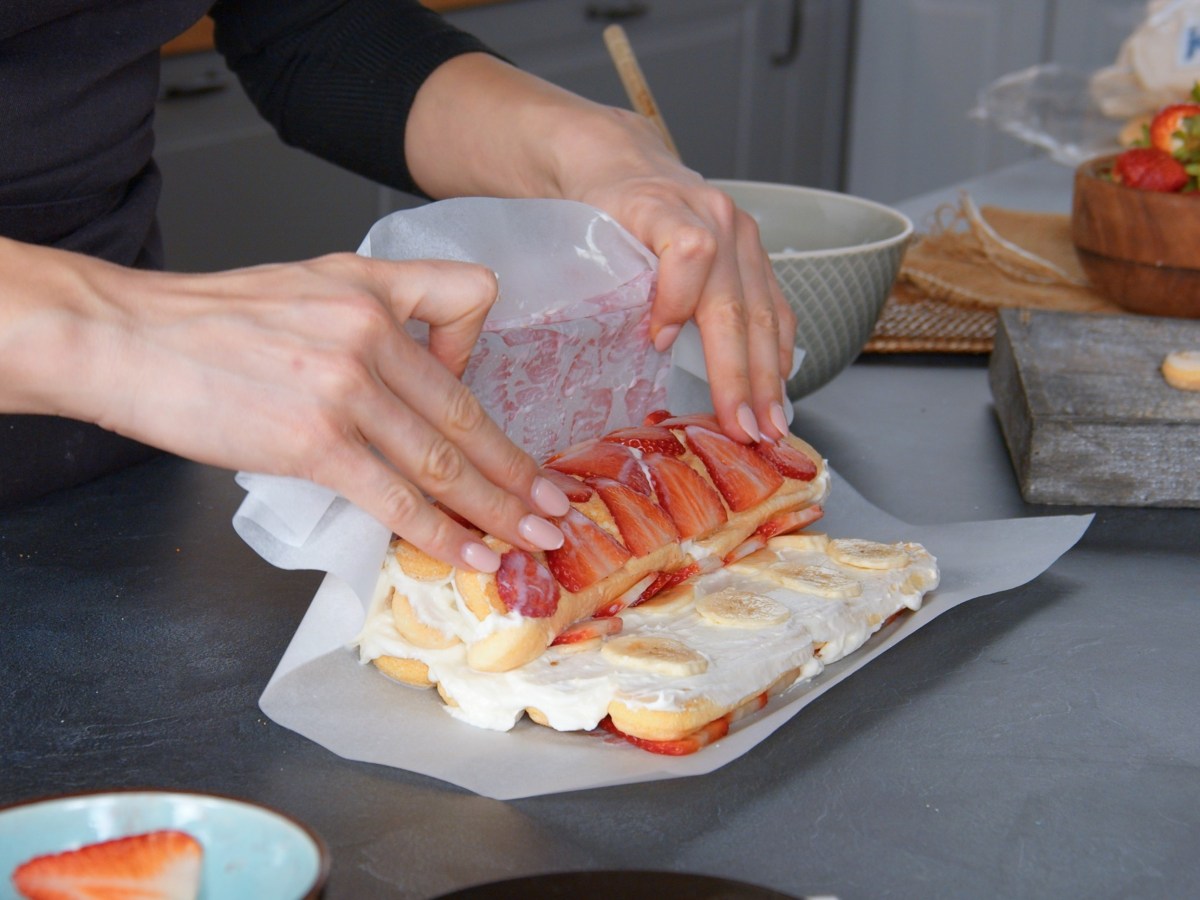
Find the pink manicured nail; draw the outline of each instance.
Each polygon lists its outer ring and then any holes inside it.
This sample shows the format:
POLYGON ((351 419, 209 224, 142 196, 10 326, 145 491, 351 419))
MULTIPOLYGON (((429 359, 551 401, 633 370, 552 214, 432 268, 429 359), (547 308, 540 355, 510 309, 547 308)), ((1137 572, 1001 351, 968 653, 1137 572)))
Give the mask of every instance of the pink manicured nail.
POLYGON ((747 435, 755 442, 761 440, 761 434, 755 417, 749 405, 744 403, 738 408, 736 415, 737 420, 740 426, 747 435))
POLYGON ((545 550, 552 550, 557 549, 563 545, 564 539, 562 532, 555 526, 546 520, 532 515, 525 515, 518 524, 518 529, 522 536, 537 548, 545 550))
POLYGON ((564 492, 546 478, 539 476, 534 480, 531 492, 533 502, 544 513, 551 516, 564 516, 570 507, 569 499, 564 492))
POLYGON ((777 403, 772 403, 769 410, 769 414, 773 425, 780 435, 784 435, 788 433, 789 429, 785 413, 781 404, 777 403))
POLYGON ((480 572, 491 573, 497 571, 500 565, 500 557, 492 549, 481 543, 473 542, 464 546, 461 553, 462 560, 471 568, 480 572))
POLYGON ((653 341, 656 350, 660 352, 664 352, 670 348, 680 333, 682 325, 673 324, 665 326, 659 330, 653 341))

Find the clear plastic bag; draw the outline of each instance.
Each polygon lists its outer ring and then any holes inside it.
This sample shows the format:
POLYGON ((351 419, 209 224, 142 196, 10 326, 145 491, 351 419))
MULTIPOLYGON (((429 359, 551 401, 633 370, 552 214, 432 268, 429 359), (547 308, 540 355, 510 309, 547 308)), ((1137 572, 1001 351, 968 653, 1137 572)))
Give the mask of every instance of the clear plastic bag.
POLYGON ((1115 151, 1139 132, 1140 120, 1167 104, 1186 100, 1193 84, 1200 80, 1200 0, 1150 0, 1143 19, 1123 43, 1114 65, 1092 72, 1052 63, 1035 66, 1000 77, 981 92, 972 115, 1027 143, 1045 149, 1053 159, 1072 167, 1090 158, 1115 151))

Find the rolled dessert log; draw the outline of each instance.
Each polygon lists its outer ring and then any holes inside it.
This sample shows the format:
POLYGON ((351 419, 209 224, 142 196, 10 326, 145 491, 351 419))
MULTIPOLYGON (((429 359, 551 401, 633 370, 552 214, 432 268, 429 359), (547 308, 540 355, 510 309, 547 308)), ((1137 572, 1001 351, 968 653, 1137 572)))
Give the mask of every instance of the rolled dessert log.
MULTIPOLYGON (((825 461, 809 444, 792 435, 744 446, 724 435, 711 414, 676 416, 663 412, 650 414, 643 425, 623 428, 569 448, 545 460, 545 470, 571 500, 571 509, 555 521, 566 537, 561 549, 532 553, 485 534, 480 539, 500 555, 501 565, 496 574, 453 569, 400 539, 392 541, 376 589, 389 594, 396 629, 416 647, 437 649, 465 643, 468 666, 483 672, 507 672, 536 658, 576 623, 596 617, 611 617, 695 575, 713 571, 761 549, 772 536, 797 531, 819 519, 830 484, 825 461)), ((420 663, 377 661, 378 666, 405 669, 400 680, 421 684, 420 663)))

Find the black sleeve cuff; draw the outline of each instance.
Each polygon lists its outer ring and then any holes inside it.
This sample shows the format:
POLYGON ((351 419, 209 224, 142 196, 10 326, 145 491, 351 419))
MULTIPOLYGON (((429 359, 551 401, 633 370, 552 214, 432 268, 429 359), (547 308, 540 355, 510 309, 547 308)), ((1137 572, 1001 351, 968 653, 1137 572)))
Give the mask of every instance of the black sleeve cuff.
POLYGON ((444 62, 465 52, 493 52, 481 41, 453 27, 439 15, 410 0, 221 0, 211 9, 216 25, 216 44, 258 108, 285 141, 378 182, 405 191, 418 193, 404 158, 405 126, 417 91, 426 78, 444 62))

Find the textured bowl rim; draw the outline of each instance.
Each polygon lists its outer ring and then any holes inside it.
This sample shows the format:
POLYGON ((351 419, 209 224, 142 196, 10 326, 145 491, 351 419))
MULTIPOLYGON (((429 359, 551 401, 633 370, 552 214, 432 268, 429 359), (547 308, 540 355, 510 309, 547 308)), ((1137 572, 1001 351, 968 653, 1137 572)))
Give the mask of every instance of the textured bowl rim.
POLYGON ((779 189, 786 192, 823 196, 849 205, 869 208, 898 221, 902 228, 900 233, 891 237, 865 243, 825 249, 769 252, 768 256, 772 261, 781 260, 812 259, 835 255, 843 256, 867 253, 889 248, 908 240, 914 233, 914 225, 910 218, 894 208, 878 202, 846 193, 819 188, 781 183, 733 179, 710 179, 708 183, 719 188, 725 185, 779 189))

